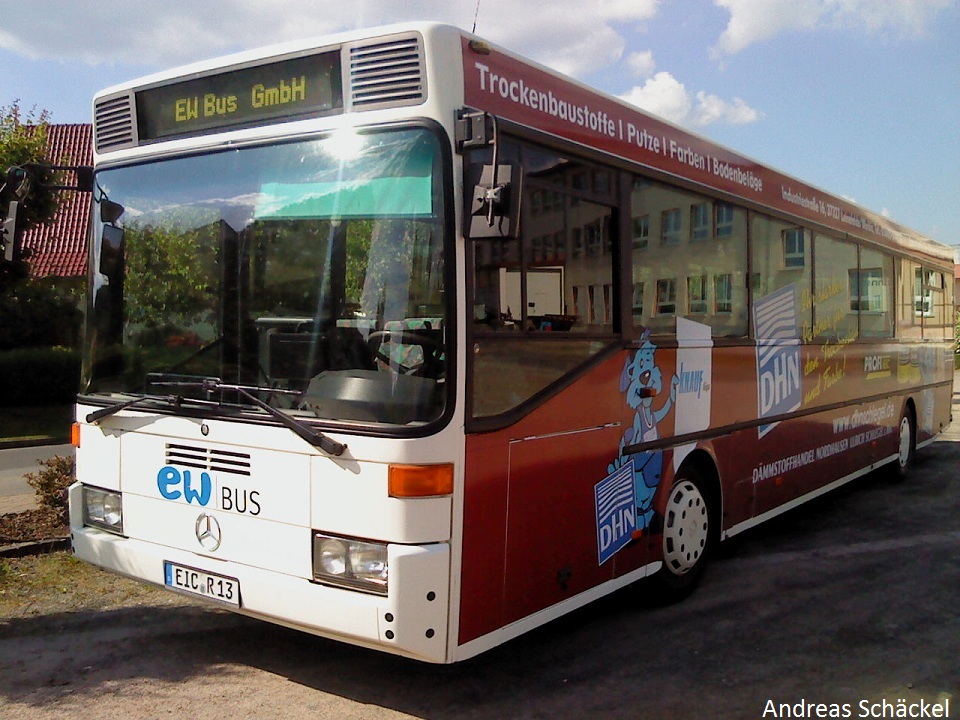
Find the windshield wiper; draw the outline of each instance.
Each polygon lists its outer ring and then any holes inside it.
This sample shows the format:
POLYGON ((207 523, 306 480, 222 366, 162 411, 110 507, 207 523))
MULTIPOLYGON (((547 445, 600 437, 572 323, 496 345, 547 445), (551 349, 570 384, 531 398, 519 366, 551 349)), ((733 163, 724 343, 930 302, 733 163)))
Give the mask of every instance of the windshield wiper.
POLYGON ((175 407, 179 407, 185 402, 216 405, 215 403, 173 395, 167 396, 145 395, 136 398, 111 405, 89 413, 85 418, 87 423, 94 424, 104 418, 115 414, 125 409, 141 403, 152 401, 166 402, 175 407))
MULTIPOLYGON (((346 444, 335 441, 304 423, 259 399, 252 391, 292 394, 301 394, 293 391, 221 383, 219 379, 206 377, 197 381, 181 380, 154 380, 153 385, 201 389, 208 393, 227 391, 236 392, 275 418, 306 441, 334 456, 341 456, 346 449, 346 444)), ((132 405, 135 401, 130 401, 126 406, 132 405)))

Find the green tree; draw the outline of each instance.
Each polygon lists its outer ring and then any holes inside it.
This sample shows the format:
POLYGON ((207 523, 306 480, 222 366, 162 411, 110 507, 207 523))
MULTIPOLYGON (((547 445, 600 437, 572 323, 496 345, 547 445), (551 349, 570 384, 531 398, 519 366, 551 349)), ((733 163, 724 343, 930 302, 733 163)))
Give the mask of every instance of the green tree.
MULTIPOLYGON (((8 168, 29 164, 47 164, 47 131, 49 123, 49 112, 45 110, 38 111, 34 108, 25 113, 20 107, 19 100, 15 100, 10 106, 0 106, 0 183, 4 182, 8 168)), ((57 183, 56 173, 42 169, 32 171, 28 193, 23 200, 21 210, 21 224, 25 228, 52 222, 58 212, 58 192, 43 186, 57 183)), ((5 218, 7 213, 7 202, 0 202, 0 218, 5 218)))
MULTIPOLYGON (((0 106, 0 221, 7 217, 10 200, 15 199, 11 188, 7 182, 8 169, 47 162, 47 133, 49 114, 46 110, 38 112, 35 108, 24 114, 16 99, 10 106, 0 106)), ((30 166, 26 194, 19 201, 17 224, 21 232, 37 225, 51 223, 57 214, 59 203, 57 191, 45 187, 57 183, 60 177, 52 171, 30 166)), ((0 235, 0 293, 19 285, 27 280, 29 273, 28 264, 21 260, 10 262, 6 261, 3 253, 13 238, 0 235)))

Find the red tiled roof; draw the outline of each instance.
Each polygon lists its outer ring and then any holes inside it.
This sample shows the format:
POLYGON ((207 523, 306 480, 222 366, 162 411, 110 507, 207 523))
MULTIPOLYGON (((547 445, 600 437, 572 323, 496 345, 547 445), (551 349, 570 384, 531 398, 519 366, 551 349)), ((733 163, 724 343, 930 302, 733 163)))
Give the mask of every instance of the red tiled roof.
MULTIPOLYGON (((32 250, 28 259, 31 277, 46 277, 50 276, 73 277, 86 275, 87 265, 87 237, 91 198, 90 193, 62 191, 59 211, 54 223, 33 228, 24 233, 23 246, 32 250)), ((52 124, 47 127, 48 162, 55 165, 92 165, 92 124, 52 124)))

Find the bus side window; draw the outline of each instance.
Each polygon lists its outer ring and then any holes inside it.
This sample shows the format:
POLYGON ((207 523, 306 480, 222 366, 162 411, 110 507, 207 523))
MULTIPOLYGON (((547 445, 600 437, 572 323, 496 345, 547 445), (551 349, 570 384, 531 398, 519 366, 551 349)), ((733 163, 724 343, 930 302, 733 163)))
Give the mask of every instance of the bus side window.
POLYGON ((820 338, 846 340, 855 339, 858 335, 859 300, 853 302, 852 297, 859 298, 858 249, 855 244, 838 240, 831 237, 817 234, 814 244, 814 254, 816 269, 814 291, 814 336, 820 338))
POLYGON ((922 271, 922 291, 926 302, 929 306, 929 310, 925 315, 923 321, 923 339, 949 339, 954 336, 950 324, 952 316, 952 307, 948 308, 946 302, 946 278, 943 272, 924 267, 922 271))
POLYGON ((943 304, 944 308, 945 320, 943 331, 943 338, 949 340, 955 338, 956 311, 954 294, 955 286, 955 279, 949 276, 944 276, 944 297, 943 304))
POLYGON ((747 216, 743 209, 722 201, 710 199, 661 183, 637 175, 632 183, 631 200, 632 318, 635 327, 650 328, 654 333, 674 334, 677 317, 685 317, 710 326, 713 337, 741 337, 747 335, 747 290, 746 286, 747 216))
POLYGON ((893 260, 892 256, 861 246, 860 251, 859 276, 856 297, 851 284, 851 305, 856 301, 860 314, 860 333, 862 337, 892 337, 894 332, 893 313, 893 260))
MULTIPOLYGON (((522 318, 526 330, 583 333, 609 333, 614 331, 612 212, 610 207, 552 189, 533 187, 521 224, 523 237, 525 302, 523 306, 519 276, 507 289, 508 306, 525 309, 522 318)), ((522 319, 515 312, 515 320, 522 319)))
POLYGON ((906 259, 898 259, 897 283, 898 309, 897 319, 899 336, 908 339, 927 339, 948 340, 954 337, 954 330, 952 280, 941 271, 932 269, 906 259))
MULTIPOLYGON (((614 206, 616 179, 614 172, 532 144, 501 140, 498 160, 521 167, 519 233, 517 238, 474 238, 469 241, 473 267, 471 312, 472 344, 472 415, 479 419, 510 412, 563 378, 616 340, 620 329, 615 310, 619 295, 614 271, 617 243, 614 206)), ((465 185, 469 187, 482 158, 484 162, 490 151, 485 149, 470 155, 465 166, 465 185)))
POLYGON ((897 314, 898 334, 901 338, 914 340, 922 338, 922 323, 925 305, 920 282, 920 265, 907 259, 899 258, 897 272, 897 287, 898 309, 897 314))
MULTIPOLYGON (((514 312, 519 317, 520 307, 513 308, 505 300, 504 286, 510 285, 511 274, 519 273, 521 258, 519 237, 515 233, 509 237, 484 237, 471 240, 473 263, 473 278, 472 323, 477 330, 491 330, 516 329, 513 319, 514 312)), ((492 163, 492 148, 484 147, 465 154, 464 173, 465 202, 469 206, 472 202, 473 189, 481 180, 484 168, 492 163)), ((500 140, 498 163, 505 162, 512 165, 519 161, 519 149, 516 144, 507 140, 500 140)), ((518 183, 518 178, 514 178, 513 182, 518 183)))
MULTIPOLYGON (((752 214, 750 223, 751 233, 751 287, 753 308, 762 307, 767 298, 774 298, 778 291, 789 292, 783 288, 792 288, 792 304, 796 325, 796 338, 811 337, 813 332, 811 240, 808 231, 803 228, 781 222, 760 214, 752 214)), ((764 338, 767 333, 767 328, 754 326, 753 331, 756 338, 764 338)))

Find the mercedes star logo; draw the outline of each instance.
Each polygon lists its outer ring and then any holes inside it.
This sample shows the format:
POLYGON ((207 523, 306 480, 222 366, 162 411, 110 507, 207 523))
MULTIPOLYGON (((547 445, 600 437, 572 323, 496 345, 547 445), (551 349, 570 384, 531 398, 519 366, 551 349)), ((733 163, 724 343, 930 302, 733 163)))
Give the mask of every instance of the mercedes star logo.
POLYGON ((211 552, 216 551, 220 546, 222 538, 221 529, 218 522, 215 517, 208 513, 203 513, 197 518, 195 529, 197 540, 204 549, 211 552))

